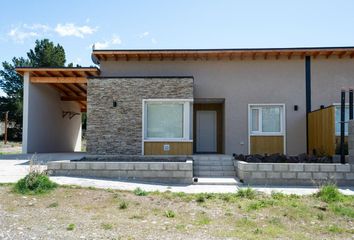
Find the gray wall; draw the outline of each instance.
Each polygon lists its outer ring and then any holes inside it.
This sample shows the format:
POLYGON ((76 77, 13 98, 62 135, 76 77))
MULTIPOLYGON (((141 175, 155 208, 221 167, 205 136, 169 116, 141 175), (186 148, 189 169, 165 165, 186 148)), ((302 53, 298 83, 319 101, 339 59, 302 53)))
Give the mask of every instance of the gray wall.
MULTIPOLYGON (((342 59, 334 58, 326 59, 322 58, 316 59, 312 59, 312 110, 319 109, 321 105, 329 106, 335 103, 340 103, 340 92, 342 87, 348 90, 349 87, 354 87, 354 58, 352 59, 347 57, 342 59)), ((347 102, 348 100, 348 94, 347 96, 347 102)))
POLYGON ((64 102, 60 101, 59 93, 51 87, 45 84, 33 84, 25 80, 24 98, 26 102, 24 105, 24 127, 23 152, 27 153, 60 152, 64 152, 81 151, 81 116, 80 108, 78 104, 74 102, 64 102), (80 113, 80 115, 74 117, 70 120, 67 115, 64 119, 62 116, 62 111, 71 111, 80 113))
POLYGON ((221 61, 145 61, 130 61, 126 62, 104 61, 101 62, 101 76, 194 76, 194 98, 225 98, 225 153, 230 154, 235 152, 247 154, 248 150, 248 104, 255 103, 282 103, 286 104, 286 127, 287 131, 286 142, 287 154, 295 154, 306 152, 306 114, 305 91, 305 60, 295 59, 287 60, 247 60, 241 61, 237 60, 231 61, 227 60, 221 61), (299 105, 299 111, 293 111, 294 105, 299 105))

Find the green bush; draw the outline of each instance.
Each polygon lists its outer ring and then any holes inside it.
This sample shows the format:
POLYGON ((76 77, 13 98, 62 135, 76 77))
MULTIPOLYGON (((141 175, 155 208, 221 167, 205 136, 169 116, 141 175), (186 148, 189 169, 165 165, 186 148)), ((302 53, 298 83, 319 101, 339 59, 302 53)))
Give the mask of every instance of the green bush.
POLYGON ((70 231, 73 231, 75 228, 75 224, 72 223, 68 225, 66 229, 66 230, 70 231))
POLYGON ((14 186, 13 190, 18 193, 25 194, 40 194, 48 192, 51 190, 55 189, 58 185, 56 183, 52 182, 46 174, 38 172, 31 172, 23 178, 18 181, 14 186))
POLYGON ((199 194, 197 194, 196 198, 196 202, 201 203, 205 202, 205 195, 201 193, 199 194))
POLYGON ((133 191, 135 195, 140 196, 146 196, 149 194, 147 192, 142 189, 138 187, 139 188, 137 188, 133 191))
POLYGON ((250 199, 254 199, 256 196, 256 192, 252 189, 248 187, 249 188, 243 189, 239 189, 237 193, 236 194, 237 197, 250 199))
POLYGON ((316 197, 327 203, 338 202, 342 201, 343 200, 343 196, 339 191, 336 185, 332 184, 328 184, 321 187, 319 191, 316 193, 316 197))

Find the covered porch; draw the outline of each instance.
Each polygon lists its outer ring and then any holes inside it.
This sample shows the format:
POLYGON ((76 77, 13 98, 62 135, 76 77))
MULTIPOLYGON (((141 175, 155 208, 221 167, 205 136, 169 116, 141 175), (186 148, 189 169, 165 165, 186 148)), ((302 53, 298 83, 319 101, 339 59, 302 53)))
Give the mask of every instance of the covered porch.
POLYGON ((15 69, 24 78, 23 103, 23 136, 22 153, 29 153, 68 152, 76 152, 81 151, 82 127, 82 120, 81 113, 87 111, 87 78, 99 75, 99 69, 94 67, 56 68, 42 68, 23 67, 15 69))

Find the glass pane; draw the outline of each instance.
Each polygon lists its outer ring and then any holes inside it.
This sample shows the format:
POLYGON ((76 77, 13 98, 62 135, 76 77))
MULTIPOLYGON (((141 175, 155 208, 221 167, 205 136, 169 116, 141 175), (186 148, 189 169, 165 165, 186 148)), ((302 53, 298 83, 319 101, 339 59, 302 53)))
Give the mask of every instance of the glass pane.
POLYGON ((259 131, 259 110, 257 109, 252 109, 252 117, 251 115, 252 122, 252 126, 251 131, 259 131))
MULTIPOLYGON (((335 109, 335 121, 336 135, 340 135, 340 116, 341 112, 340 111, 341 107, 340 106, 336 106, 335 109)), ((345 122, 346 120, 345 127, 345 133, 347 136, 348 132, 348 122, 346 121, 349 121, 349 106, 346 106, 345 109, 345 122)))
POLYGON ((262 132, 281 132, 281 107, 266 106, 262 108, 262 132))
POLYGON ((163 103, 165 104, 147 104, 147 138, 183 138, 183 104, 163 103))

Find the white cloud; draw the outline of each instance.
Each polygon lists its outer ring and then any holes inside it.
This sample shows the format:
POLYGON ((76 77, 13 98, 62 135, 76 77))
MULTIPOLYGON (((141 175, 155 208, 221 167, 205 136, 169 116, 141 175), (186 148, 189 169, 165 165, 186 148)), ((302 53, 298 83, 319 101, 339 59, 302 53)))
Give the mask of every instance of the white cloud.
POLYGON ((16 42, 23 43, 25 40, 30 38, 42 36, 48 34, 48 31, 50 31, 50 27, 48 25, 40 24, 23 24, 21 25, 13 26, 10 30, 7 35, 11 38, 16 42))
POLYGON ((84 38, 84 35, 88 35, 92 34, 97 31, 97 27, 95 28, 86 25, 80 26, 76 26, 75 24, 71 23, 68 23, 64 24, 57 24, 56 28, 53 30, 56 32, 61 36, 73 36, 77 37, 84 38))
POLYGON ((151 38, 151 42, 154 44, 157 44, 157 40, 155 38, 151 38))
POLYGON ((148 36, 149 36, 150 33, 147 31, 145 32, 140 34, 139 37, 140 38, 144 38, 148 36))
MULTIPOLYGON (((114 34, 110 40, 109 40, 98 42, 96 42, 93 44, 95 49, 106 49, 112 46, 113 45, 118 45, 122 44, 122 41, 119 36, 115 35, 114 34)), ((92 45, 88 46, 91 48, 92 48, 92 45)))

